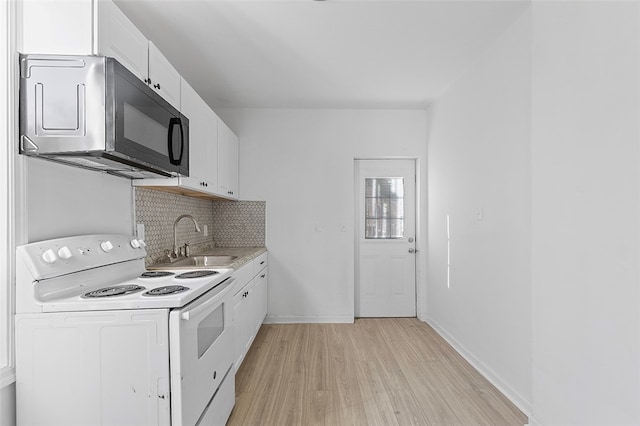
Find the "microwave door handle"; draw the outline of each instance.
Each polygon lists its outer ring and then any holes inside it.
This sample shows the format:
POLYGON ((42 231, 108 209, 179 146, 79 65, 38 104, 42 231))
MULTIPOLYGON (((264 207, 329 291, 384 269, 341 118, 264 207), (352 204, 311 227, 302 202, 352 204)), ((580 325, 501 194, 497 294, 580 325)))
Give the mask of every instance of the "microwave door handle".
POLYGON ((184 136, 182 124, 181 119, 177 117, 170 118, 168 133, 168 148, 170 163, 174 165, 179 165, 182 163, 182 159, 184 151, 184 136), (173 130, 175 125, 179 125, 180 133, 180 153, 177 159, 174 157, 173 144, 173 130))
POLYGON ((203 311, 207 310, 212 303, 215 304, 219 302, 221 298, 216 296, 218 296, 226 292, 236 280, 230 277, 221 282, 217 287, 221 287, 222 291, 215 296, 211 298, 199 305, 189 310, 185 311, 180 314, 181 319, 187 321, 201 313, 203 311))

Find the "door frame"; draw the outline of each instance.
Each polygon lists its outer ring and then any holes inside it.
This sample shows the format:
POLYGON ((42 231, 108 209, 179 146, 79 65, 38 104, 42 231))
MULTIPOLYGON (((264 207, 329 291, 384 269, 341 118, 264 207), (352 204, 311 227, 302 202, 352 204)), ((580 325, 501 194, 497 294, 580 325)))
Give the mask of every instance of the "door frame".
POLYGON ((353 305, 354 319, 357 318, 355 314, 359 291, 358 271, 360 258, 359 257, 359 245, 360 229, 358 201, 360 195, 358 181, 359 176, 357 162, 364 160, 410 160, 414 161, 415 174, 416 178, 415 185, 415 247, 417 252, 415 266, 415 287, 416 317, 421 320, 425 321, 424 314, 426 311, 426 298, 422 291, 420 283, 421 273, 420 265, 424 256, 426 256, 426 244, 422 244, 422 234, 423 230, 421 216, 422 212, 421 183, 422 180, 420 158, 415 156, 386 156, 384 157, 354 157, 353 162, 353 177, 352 181, 353 189, 353 224, 354 228, 353 237, 353 253, 354 257, 353 270, 353 305), (421 303, 421 298, 425 298, 425 302, 421 303))

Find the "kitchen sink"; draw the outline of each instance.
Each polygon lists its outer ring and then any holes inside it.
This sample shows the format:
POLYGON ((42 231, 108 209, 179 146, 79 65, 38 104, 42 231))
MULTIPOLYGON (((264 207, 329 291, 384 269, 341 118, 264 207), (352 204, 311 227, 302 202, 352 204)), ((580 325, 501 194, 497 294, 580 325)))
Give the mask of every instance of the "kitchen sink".
POLYGON ((223 255, 196 255, 176 261, 171 264, 172 267, 191 267, 224 266, 229 264, 236 260, 239 256, 223 255))

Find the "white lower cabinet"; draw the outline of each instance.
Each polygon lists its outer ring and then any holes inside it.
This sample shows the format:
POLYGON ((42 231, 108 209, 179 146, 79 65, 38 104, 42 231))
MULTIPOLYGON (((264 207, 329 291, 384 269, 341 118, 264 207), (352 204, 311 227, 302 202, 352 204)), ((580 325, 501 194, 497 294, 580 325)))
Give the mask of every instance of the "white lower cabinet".
POLYGON ((246 285, 234 296, 233 305, 233 311, 235 331, 235 366, 237 371, 253 340, 254 329, 253 312, 255 303, 253 279, 246 285))
POLYGON ((238 370, 257 334, 266 316, 267 308, 268 281, 266 260, 268 254, 264 253, 253 261, 245 265, 233 274, 238 282, 237 289, 233 299, 233 320, 235 332, 235 371, 238 370))
POLYGON ((254 323, 254 330, 256 334, 264 321, 267 313, 267 285, 268 279, 266 266, 254 279, 254 292, 255 296, 254 303, 254 310, 255 314, 254 323))

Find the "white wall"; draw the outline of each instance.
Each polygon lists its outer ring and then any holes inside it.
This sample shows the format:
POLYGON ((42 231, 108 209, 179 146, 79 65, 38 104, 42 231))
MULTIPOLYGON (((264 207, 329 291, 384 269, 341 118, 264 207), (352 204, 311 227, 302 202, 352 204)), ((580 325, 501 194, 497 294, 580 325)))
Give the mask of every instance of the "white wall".
POLYGON ((13 112, 9 106, 13 100, 10 62, 13 57, 13 45, 14 23, 12 5, 8 2, 2 2, 0 6, 0 69, 0 153, 0 205, 0 333, 0 371, 2 371, 0 389, 0 425, 15 425, 15 384, 7 384, 13 377, 11 356, 12 344, 8 341, 12 338, 13 318, 12 306, 13 288, 12 276, 13 270, 13 250, 11 238, 12 228, 10 222, 12 205, 10 184, 12 183, 9 174, 12 169, 10 165, 13 151, 10 143, 11 139, 9 135, 13 134, 12 122, 13 112), (4 377, 9 374, 10 378, 4 377))
POLYGON ((638 2, 575 2, 559 3, 533 2, 533 114, 532 119, 533 233, 532 257, 533 279, 533 395, 535 420, 545 424, 578 425, 617 425, 640 424, 640 365, 639 222, 640 218, 639 179, 639 75, 640 42, 638 2))
POLYGON ((118 233, 129 234, 133 233, 133 203, 131 182, 127 179, 33 158, 26 158, 26 227, 29 242, 74 235, 97 233, 118 233))
MULTIPOLYGON (((426 182, 426 116, 424 111, 378 110, 313 110, 242 109, 217 111, 240 138, 240 196, 246 200, 265 200, 267 208, 266 238, 270 256, 269 321, 312 321, 317 322, 352 321, 354 313, 354 157, 410 156, 421 159, 423 189, 426 182), (340 232, 341 225, 346 225, 347 232, 340 232)), ((420 241, 424 243, 427 234, 424 226, 420 241)), ((424 270, 424 255, 419 262, 424 270)), ((424 287, 418 293, 424 294, 424 287)))
POLYGON ((429 197, 428 321, 479 369, 525 410, 529 410, 532 398, 530 368, 531 340, 530 271, 531 185, 529 155, 530 144, 531 16, 527 11, 482 55, 480 60, 429 109, 431 125, 428 143, 429 197), (447 215, 450 215, 451 270, 449 287, 447 283, 447 215))
POLYGON ((484 372, 529 413, 531 424, 562 425, 617 425, 640 424, 640 156, 640 5, 636 2, 533 2, 532 11, 520 19, 430 110, 429 163, 429 268, 428 295, 429 320, 484 372), (451 215, 451 288, 446 288, 445 214, 451 215), (484 220, 475 221, 475 209, 482 204, 484 220))

